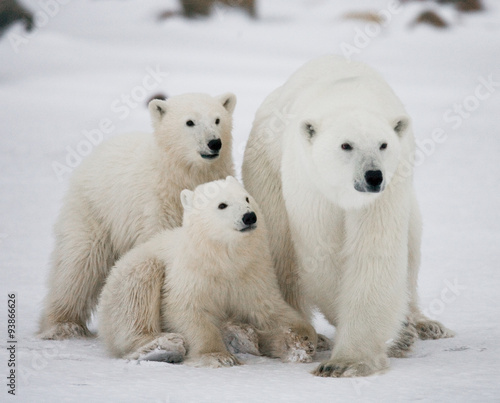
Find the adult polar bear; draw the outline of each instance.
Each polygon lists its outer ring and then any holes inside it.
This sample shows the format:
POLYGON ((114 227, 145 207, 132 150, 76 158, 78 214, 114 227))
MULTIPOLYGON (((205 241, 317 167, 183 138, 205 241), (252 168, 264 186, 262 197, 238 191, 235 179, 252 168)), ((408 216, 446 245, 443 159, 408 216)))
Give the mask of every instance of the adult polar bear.
POLYGON ((415 146, 409 119, 400 101, 381 77, 364 64, 347 61, 337 56, 325 56, 312 61, 301 68, 283 85, 270 94, 258 110, 246 149, 242 170, 244 185, 260 205, 269 226, 271 247, 282 292, 289 303, 307 315, 309 305, 316 305, 337 330, 331 358, 316 369, 315 374, 321 376, 366 376, 388 368, 388 355, 403 356, 416 337, 415 326, 421 339, 449 337, 454 334, 442 325, 425 317, 418 308, 416 288, 420 256, 421 221, 412 183, 411 163, 415 146))

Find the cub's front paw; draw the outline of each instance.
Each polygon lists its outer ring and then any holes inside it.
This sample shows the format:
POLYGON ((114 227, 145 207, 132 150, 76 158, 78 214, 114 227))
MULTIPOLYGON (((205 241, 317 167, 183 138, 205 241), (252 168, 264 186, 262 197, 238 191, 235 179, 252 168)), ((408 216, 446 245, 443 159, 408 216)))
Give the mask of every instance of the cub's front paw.
POLYGON ((425 320, 418 320, 415 325, 419 336, 421 340, 434 339, 447 338, 454 337, 455 333, 451 330, 447 328, 442 324, 440 322, 425 318, 425 320))
POLYGON ((195 367, 207 367, 211 368, 230 367, 238 365, 242 365, 241 364, 238 359, 233 355, 228 352, 219 352, 215 353, 207 353, 197 357, 193 357, 187 360, 184 364, 195 367))
POLYGON ((317 336, 313 329, 308 326, 296 326, 291 328, 286 332, 284 337, 285 349, 285 354, 281 357, 284 362, 295 362, 306 363, 312 361, 312 357, 316 350, 317 336))
POLYGON ((159 361, 171 363, 177 363, 183 361, 186 351, 184 338, 180 334, 172 333, 162 333, 161 335, 152 341, 146 344, 134 352, 124 358, 143 361, 159 361))
POLYGON ((94 335, 88 330, 86 326, 71 322, 61 322, 52 325, 47 329, 39 333, 39 338, 46 340, 63 340, 73 338, 79 338, 94 337, 94 335))
POLYGON ((353 361, 341 359, 331 359, 323 363, 315 369, 312 373, 317 376, 324 377, 358 377, 367 376, 382 372, 388 368, 388 360, 386 357, 382 357, 377 360, 370 359, 368 360, 353 361))
POLYGON ((258 345, 258 335, 256 330, 250 324, 241 324, 227 323, 223 329, 223 339, 227 349, 233 354, 239 353, 243 353, 255 355, 260 355, 258 345))

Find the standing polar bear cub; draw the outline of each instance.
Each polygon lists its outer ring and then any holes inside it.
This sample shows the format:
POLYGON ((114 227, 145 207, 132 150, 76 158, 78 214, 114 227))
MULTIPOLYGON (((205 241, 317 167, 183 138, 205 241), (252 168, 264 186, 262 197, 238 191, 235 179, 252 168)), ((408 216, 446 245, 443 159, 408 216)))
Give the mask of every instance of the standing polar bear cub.
POLYGON ((267 235, 256 203, 236 180, 230 176, 226 179, 197 186, 196 191, 183 190, 181 196, 184 212, 183 227, 163 231, 144 244, 137 246, 117 262, 110 275, 103 290, 99 306, 99 333, 114 356, 135 359, 151 359, 175 362, 182 360, 187 350, 187 363, 197 366, 219 367, 237 365, 238 359, 226 349, 221 330, 228 321, 252 325, 257 330, 259 350, 264 354, 288 361, 309 362, 315 350, 316 334, 312 327, 284 301, 279 290, 267 242, 267 235))
POLYGON ((232 116, 236 102, 235 95, 229 93, 214 97, 203 94, 186 94, 170 98, 166 101, 152 100, 149 107, 154 129, 153 135, 140 133, 116 137, 100 146, 75 172, 55 228, 55 248, 53 252, 49 288, 41 321, 40 336, 46 339, 60 339, 89 335, 87 324, 107 275, 116 260, 135 245, 142 243, 161 230, 178 226, 182 224, 182 209, 179 193, 185 188, 194 189, 197 185, 234 174, 231 151, 232 116))
POLYGON ((421 221, 412 183, 412 161, 414 150, 414 140, 409 118, 400 101, 381 77, 364 64, 347 61, 339 57, 329 56, 311 61, 301 68, 282 86, 269 95, 257 112, 245 153, 242 171, 244 184, 262 208, 270 230, 271 249, 282 293, 290 304, 308 315, 308 306, 315 305, 337 329, 331 359, 318 367, 314 374, 321 376, 365 376, 388 368, 388 355, 404 356, 418 334, 422 338, 451 337, 453 333, 440 324, 423 316, 418 307, 416 290, 420 255, 421 221))

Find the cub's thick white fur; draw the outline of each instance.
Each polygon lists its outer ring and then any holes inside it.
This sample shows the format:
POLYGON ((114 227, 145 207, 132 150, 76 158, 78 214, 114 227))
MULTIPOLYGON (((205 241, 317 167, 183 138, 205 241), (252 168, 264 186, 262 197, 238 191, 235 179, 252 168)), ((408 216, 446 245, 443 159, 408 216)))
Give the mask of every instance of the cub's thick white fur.
POLYGON ((193 189, 200 184, 234 174, 231 152, 232 115, 236 102, 235 95, 229 93, 214 97, 204 94, 188 94, 172 97, 166 101, 152 100, 149 107, 154 128, 154 134, 141 133, 119 136, 103 144, 75 171, 55 228, 55 244, 49 281, 49 288, 41 321, 40 336, 45 339, 59 339, 90 335, 86 325, 110 269, 116 260, 135 245, 142 243, 161 230, 178 226, 182 224, 182 208, 179 196, 182 189, 193 189))
POLYGON ((387 369, 388 355, 403 356, 418 333, 421 338, 450 337, 453 333, 440 324, 423 316, 418 308, 416 287, 420 256, 421 221, 412 183, 412 161, 414 150, 414 139, 409 119, 400 101, 381 77, 366 65, 347 61, 339 57, 329 56, 311 61, 301 68, 283 85, 270 94, 258 110, 246 149, 242 172, 245 186, 261 206, 270 230, 271 249, 282 293, 290 304, 308 316, 310 305, 316 305, 337 330, 331 358, 314 372, 321 376, 363 376, 387 369))
POLYGON ((263 354, 289 361, 309 362, 315 349, 316 333, 303 317, 287 304, 280 294, 267 242, 266 230, 256 203, 233 177, 201 185, 193 191, 184 190, 181 195, 184 211, 183 227, 163 231, 148 241, 134 248, 116 263, 102 292, 99 307, 99 333, 112 355, 133 359, 155 357, 174 363, 188 351, 187 363, 196 366, 230 366, 238 364, 237 358, 228 351, 224 343, 223 329, 228 321, 252 325, 257 330, 260 350, 263 354))

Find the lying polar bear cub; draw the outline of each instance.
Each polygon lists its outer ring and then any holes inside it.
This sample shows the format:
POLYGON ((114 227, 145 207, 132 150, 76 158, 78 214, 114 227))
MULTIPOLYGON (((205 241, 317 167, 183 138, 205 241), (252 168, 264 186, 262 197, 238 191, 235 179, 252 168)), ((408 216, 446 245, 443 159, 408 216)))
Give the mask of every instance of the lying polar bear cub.
POLYGON ((132 359, 151 359, 172 362, 182 361, 187 351, 186 363, 195 366, 217 367, 238 365, 239 361, 225 346, 221 330, 228 321, 252 325, 257 331, 260 352, 271 357, 278 357, 285 361, 310 362, 316 346, 317 336, 313 328, 281 298, 267 242, 267 236, 257 205, 236 179, 229 176, 224 180, 215 181, 198 186, 194 191, 184 190, 180 194, 184 209, 183 226, 172 230, 165 230, 128 253, 116 263, 104 287, 99 304, 99 335, 105 342, 108 349, 114 356, 132 359))

